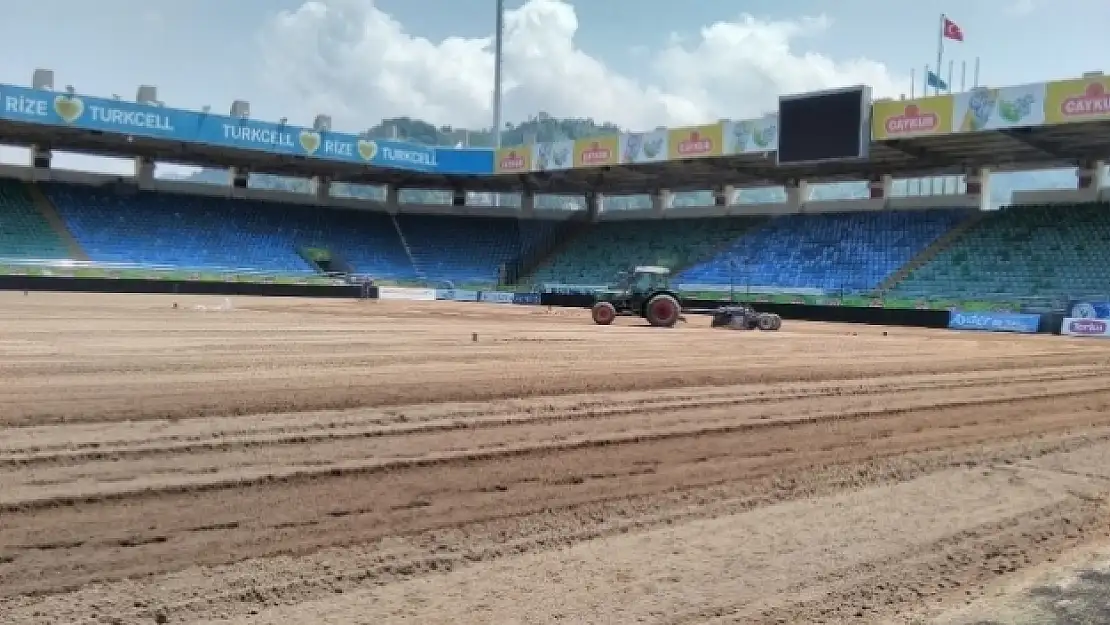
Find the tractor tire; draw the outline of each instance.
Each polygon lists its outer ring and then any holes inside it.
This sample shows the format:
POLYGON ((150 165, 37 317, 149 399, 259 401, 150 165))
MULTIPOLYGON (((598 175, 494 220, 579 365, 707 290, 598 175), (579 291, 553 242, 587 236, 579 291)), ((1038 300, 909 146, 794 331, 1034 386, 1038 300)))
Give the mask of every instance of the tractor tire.
POLYGON ((656 327, 674 327, 681 316, 681 307, 679 303, 673 296, 665 294, 660 294, 652 298, 647 303, 645 307, 645 317, 651 326, 656 327))
POLYGON ((781 316, 777 314, 773 314, 774 319, 775 323, 772 329, 776 331, 780 330, 782 325, 782 320, 781 316))
POLYGON ((609 302, 599 302, 594 304, 591 311, 592 318, 595 324, 600 325, 611 325, 617 316, 617 312, 613 304, 609 302))
POLYGON ((758 319, 759 329, 763 331, 770 331, 774 330, 775 322, 773 315, 769 314, 760 314, 758 319))

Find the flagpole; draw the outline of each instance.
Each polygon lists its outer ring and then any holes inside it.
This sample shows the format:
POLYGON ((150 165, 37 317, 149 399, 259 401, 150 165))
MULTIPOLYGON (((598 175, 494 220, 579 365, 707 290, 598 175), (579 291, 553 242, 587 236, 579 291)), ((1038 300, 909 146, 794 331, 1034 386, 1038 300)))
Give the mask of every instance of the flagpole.
POLYGON ((911 68, 911 73, 910 98, 911 100, 915 98, 916 86, 916 70, 913 68, 911 68))
POLYGON ((980 58, 976 56, 975 60, 974 71, 973 86, 977 89, 980 85, 980 58))
MULTIPOLYGON (((938 41, 936 63, 936 70, 938 78, 939 78, 943 61, 945 25, 945 21, 946 15, 942 13, 939 20, 938 41)), ((940 87, 938 83, 935 90, 936 94, 940 95, 940 87)))
POLYGON ((961 74, 960 91, 965 93, 966 89, 967 69, 967 65, 966 60, 961 62, 961 74))

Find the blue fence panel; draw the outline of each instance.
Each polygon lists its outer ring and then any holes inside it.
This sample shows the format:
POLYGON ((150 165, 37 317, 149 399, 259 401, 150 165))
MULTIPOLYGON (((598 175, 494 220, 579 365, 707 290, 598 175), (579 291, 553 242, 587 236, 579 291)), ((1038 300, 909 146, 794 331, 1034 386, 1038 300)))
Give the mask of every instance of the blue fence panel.
POLYGON ((1041 316, 1036 314, 969 312, 955 310, 950 312, 949 329, 1000 332, 1037 333, 1040 325, 1041 316))

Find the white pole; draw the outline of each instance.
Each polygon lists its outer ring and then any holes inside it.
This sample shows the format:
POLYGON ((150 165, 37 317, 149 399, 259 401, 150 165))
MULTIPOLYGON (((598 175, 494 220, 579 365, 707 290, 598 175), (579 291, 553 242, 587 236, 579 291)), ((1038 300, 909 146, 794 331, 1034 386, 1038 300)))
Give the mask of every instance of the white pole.
POLYGON ((976 56, 975 61, 974 68, 973 87, 978 88, 980 85, 980 58, 976 56))
POLYGON ((493 119, 494 147, 500 149, 502 144, 501 138, 502 134, 502 82, 504 21, 504 0, 495 0, 496 4, 495 35, 494 46, 495 58, 493 96, 493 119))
POLYGON ((911 68, 911 76, 910 95, 910 99, 915 99, 916 81, 916 70, 913 68, 911 68))
MULTIPOLYGON (((944 46, 944 28, 946 16, 942 13, 940 17, 938 35, 938 42, 936 62, 936 69, 938 80, 942 69, 944 46)), ((938 84, 936 91, 936 95, 940 95, 941 91, 938 84)))
POLYGON ((961 62, 960 92, 966 91, 967 67, 966 59, 961 62))

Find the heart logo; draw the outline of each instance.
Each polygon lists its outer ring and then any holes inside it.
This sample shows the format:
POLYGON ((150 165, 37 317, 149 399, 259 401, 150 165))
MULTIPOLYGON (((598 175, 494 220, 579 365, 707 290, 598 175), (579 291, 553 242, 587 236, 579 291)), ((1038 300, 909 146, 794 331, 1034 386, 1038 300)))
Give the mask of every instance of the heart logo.
POLYGON ((63 121, 67 123, 72 123, 81 117, 84 112, 84 106, 83 101, 76 97, 67 95, 57 95, 54 100, 54 110, 63 121))
POLYGON ((360 156, 366 161, 370 161, 374 159, 378 152, 378 146, 375 141, 370 140, 360 139, 357 144, 357 149, 360 156))
POLYGON ((301 131, 299 135, 299 141, 301 146, 306 153, 311 154, 315 153, 319 149, 321 142, 321 137, 319 133, 305 130, 307 131, 301 131))

